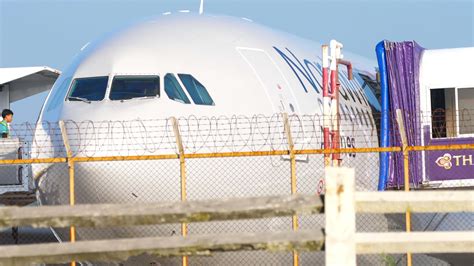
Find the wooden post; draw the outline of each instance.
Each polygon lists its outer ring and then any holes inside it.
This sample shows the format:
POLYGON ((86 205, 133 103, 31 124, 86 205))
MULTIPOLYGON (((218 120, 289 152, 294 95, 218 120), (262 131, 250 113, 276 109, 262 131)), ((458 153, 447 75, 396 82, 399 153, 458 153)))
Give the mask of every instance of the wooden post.
MULTIPOLYGON (((180 134, 178 122, 176 118, 175 117, 171 117, 172 124, 174 133, 176 139, 176 143, 178 148, 180 163, 180 172, 181 194, 181 201, 183 202, 187 200, 186 176, 184 146, 183 148, 182 139, 180 134)), ((187 224, 182 222, 181 227, 181 232, 183 237, 187 237, 187 224)), ((187 266, 188 264, 188 257, 183 255, 182 260, 182 264, 183 266, 187 266)))
POLYGON ((330 167, 325 169, 326 188, 325 199, 326 234, 325 247, 326 265, 337 265, 356 266, 356 250, 355 233, 356 229, 355 220, 355 173, 354 169, 335 167, 330 167))
MULTIPOLYGON (((406 132, 404 125, 404 122, 401 110, 397 108, 396 113, 396 118, 402 143, 402 149, 404 160, 404 191, 407 192, 410 190, 409 173, 409 153, 407 148, 408 146, 408 142, 406 132)), ((405 214, 406 214, 406 231, 407 233, 411 231, 411 214, 408 209, 405 214)), ((407 266, 412 266, 412 258, 411 253, 407 253, 407 266)))
MULTIPOLYGON (((63 141, 66 152, 67 159, 68 163, 69 181, 69 190, 70 206, 74 206, 75 204, 75 167, 74 162, 72 159, 73 155, 70 146, 66 128, 63 120, 59 120, 59 125, 62 136, 63 141)), ((75 227, 71 225, 70 230, 70 242, 75 242, 76 238, 76 234, 75 227)), ((75 261, 71 261, 71 266, 75 266, 76 262, 75 261)))
MULTIPOLYGON (((288 143, 289 152, 290 156, 291 180, 291 193, 292 195, 296 194, 297 190, 296 169, 296 157, 294 151, 294 145, 291 133, 291 127, 289 122, 288 115, 287 113, 283 113, 284 127, 288 143)), ((295 214, 292 218, 292 227, 294 231, 298 231, 298 218, 295 214)), ((299 264, 299 260, 297 251, 293 251, 293 264, 294 266, 298 266, 299 264)))

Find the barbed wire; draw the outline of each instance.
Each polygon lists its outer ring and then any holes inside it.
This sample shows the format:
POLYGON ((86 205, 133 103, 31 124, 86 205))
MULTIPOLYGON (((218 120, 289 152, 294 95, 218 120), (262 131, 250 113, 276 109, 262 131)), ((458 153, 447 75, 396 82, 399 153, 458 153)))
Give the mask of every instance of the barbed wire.
MULTIPOLYGON (((204 152, 271 151, 288 149, 288 142, 283 115, 279 113, 273 115, 227 116, 198 117, 193 115, 176 119, 185 152, 189 154, 204 152)), ((64 121, 70 145, 74 156, 94 157, 113 154, 117 156, 138 155, 169 154, 178 152, 172 118, 165 119, 118 121, 64 121)), ((455 142, 456 137, 474 135, 474 110, 463 109, 457 112, 437 109, 432 112, 415 114, 403 112, 403 120, 408 121, 419 121, 417 125, 406 128, 408 137, 422 139, 426 146, 434 140, 442 139, 446 142, 455 142)), ((65 156, 65 147, 58 122, 43 122, 38 124, 24 123, 11 125, 11 136, 29 143, 28 151, 31 158, 65 156)), ((378 147, 382 113, 370 114, 366 113, 350 114, 344 113, 337 117, 340 125, 340 148, 378 147)), ((288 120, 292 139, 295 149, 323 149, 323 122, 325 118, 319 114, 304 115, 290 114, 288 120)), ((393 125, 388 132, 395 142, 399 141, 399 131, 395 113, 388 113, 389 122, 393 125)), ((333 123, 336 119, 332 116, 327 118, 333 123)))

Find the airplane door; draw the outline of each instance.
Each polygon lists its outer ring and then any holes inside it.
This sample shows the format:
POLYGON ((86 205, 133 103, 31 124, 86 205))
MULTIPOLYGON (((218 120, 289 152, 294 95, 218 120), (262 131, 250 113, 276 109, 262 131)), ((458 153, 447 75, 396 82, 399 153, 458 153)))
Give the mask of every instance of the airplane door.
MULTIPOLYGON (((289 114, 294 113, 300 113, 299 106, 287 80, 272 58, 268 54, 266 51, 260 49, 237 47, 238 51, 249 65, 262 86, 264 88, 273 108, 273 112, 278 113, 285 112, 289 114)), ((308 162, 308 155, 297 155, 296 158, 299 161, 308 162)), ((289 155, 282 155, 283 160, 288 160, 290 159, 289 155)))
POLYGON ((295 97, 288 83, 283 74, 276 64, 266 51, 259 49, 240 47, 236 47, 237 51, 241 54, 243 58, 248 64, 256 76, 263 88, 264 88, 273 108, 273 112, 278 113, 278 112, 297 113, 300 111, 295 97))

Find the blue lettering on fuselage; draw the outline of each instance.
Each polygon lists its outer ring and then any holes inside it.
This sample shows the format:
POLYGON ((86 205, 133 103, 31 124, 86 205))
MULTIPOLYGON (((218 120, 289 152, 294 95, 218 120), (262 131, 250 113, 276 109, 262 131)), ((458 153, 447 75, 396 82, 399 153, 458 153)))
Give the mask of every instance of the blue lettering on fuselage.
MULTIPOLYGON (((300 83, 305 92, 308 93, 308 89, 304 81, 305 79, 317 93, 321 93, 322 89, 322 84, 318 81, 317 76, 322 77, 322 68, 320 64, 304 59, 302 64, 300 59, 289 49, 285 47, 286 53, 277 47, 273 46, 275 50, 288 65, 300 83)), ((341 85, 339 91, 341 96, 344 100, 368 106, 368 102, 363 93, 361 86, 357 86, 356 84, 360 85, 358 79, 350 80, 348 78, 347 73, 339 70, 339 81, 341 85)), ((359 74, 354 73, 354 77, 359 74)))
MULTIPOLYGON (((368 111, 362 106, 369 107, 369 103, 363 90, 363 83, 361 83, 362 79, 356 71, 354 74, 354 80, 349 80, 347 72, 339 70, 338 74, 340 85, 341 85, 339 90, 340 96, 346 101, 341 103, 341 113, 346 119, 349 118, 351 123, 361 126, 366 126, 373 129, 375 125, 372 120, 368 111), (356 104, 356 106, 347 105, 345 102, 352 102, 356 104), (358 106, 362 107, 360 110, 358 106)), ((307 83, 319 94, 322 90, 322 83, 317 79, 322 77, 322 66, 319 64, 306 59, 300 60, 290 49, 286 48, 283 50, 273 46, 275 50, 290 68, 300 83, 304 91, 308 93, 307 83)), ((355 148, 355 136, 341 136, 340 142, 341 148, 355 148)), ((356 153, 349 153, 348 157, 356 158, 356 153)), ((320 98, 318 98, 318 104, 322 106, 322 102, 320 98)), ((321 148, 323 148, 323 143, 321 143, 321 148)), ((323 131, 321 127, 321 135, 323 131)))

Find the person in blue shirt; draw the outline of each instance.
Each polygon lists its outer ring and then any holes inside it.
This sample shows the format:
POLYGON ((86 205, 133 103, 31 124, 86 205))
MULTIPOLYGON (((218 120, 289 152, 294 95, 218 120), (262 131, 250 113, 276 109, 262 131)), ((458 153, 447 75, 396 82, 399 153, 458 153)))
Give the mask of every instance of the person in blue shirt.
POLYGON ((13 112, 9 109, 4 109, 2 112, 2 116, 3 120, 0 123, 0 132, 1 138, 8 138, 9 136, 9 130, 8 123, 11 123, 13 119, 13 112))

